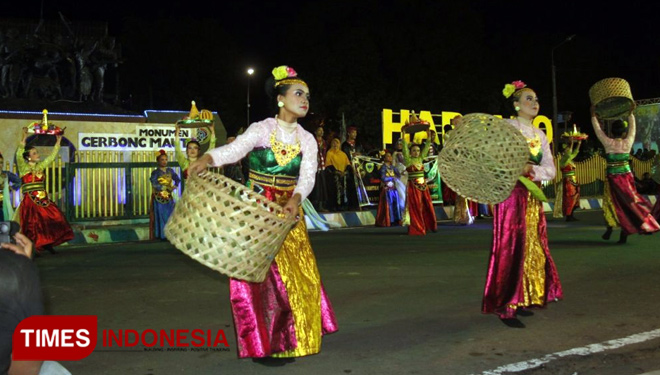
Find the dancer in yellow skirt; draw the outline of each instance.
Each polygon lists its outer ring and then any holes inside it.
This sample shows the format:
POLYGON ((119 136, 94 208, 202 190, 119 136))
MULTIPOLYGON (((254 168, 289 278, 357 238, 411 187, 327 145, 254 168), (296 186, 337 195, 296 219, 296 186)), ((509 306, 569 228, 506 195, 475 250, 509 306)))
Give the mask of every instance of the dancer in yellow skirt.
POLYGON ((333 310, 323 288, 300 205, 313 189, 317 170, 317 144, 313 135, 302 128, 297 122, 298 118, 305 117, 309 108, 309 88, 291 67, 281 66, 273 70, 273 76, 267 84, 278 115, 253 124, 232 143, 209 151, 189 167, 189 174, 198 173, 206 169, 207 165, 221 166, 237 162, 249 153, 250 169, 249 178, 255 191, 282 205, 288 215, 300 215, 300 221, 288 235, 273 263, 264 282, 252 283, 234 279, 230 279, 230 296, 238 343, 238 356, 259 358, 272 357, 288 358, 317 354, 321 349, 321 336, 336 331, 337 326, 333 310))

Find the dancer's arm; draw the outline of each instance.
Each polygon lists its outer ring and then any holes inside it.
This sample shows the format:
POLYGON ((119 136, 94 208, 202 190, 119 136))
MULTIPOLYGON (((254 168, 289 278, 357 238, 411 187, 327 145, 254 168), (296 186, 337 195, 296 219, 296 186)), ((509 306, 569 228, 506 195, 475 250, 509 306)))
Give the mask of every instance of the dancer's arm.
POLYGON ((533 181, 546 181, 554 179, 556 174, 556 169, 550 147, 544 132, 539 130, 538 129, 538 133, 541 140, 543 156, 541 162, 541 164, 537 166, 533 166, 533 181))
POLYGON ((189 161, 186 156, 186 154, 182 151, 180 138, 179 133, 181 128, 177 125, 175 128, 175 158, 180 167, 182 171, 186 169, 189 165, 189 161))
POLYGON ((62 136, 57 134, 56 139, 57 137, 56 143, 52 151, 49 156, 44 159, 44 160, 37 164, 36 168, 39 169, 45 169, 51 164, 54 162, 59 153, 62 136))

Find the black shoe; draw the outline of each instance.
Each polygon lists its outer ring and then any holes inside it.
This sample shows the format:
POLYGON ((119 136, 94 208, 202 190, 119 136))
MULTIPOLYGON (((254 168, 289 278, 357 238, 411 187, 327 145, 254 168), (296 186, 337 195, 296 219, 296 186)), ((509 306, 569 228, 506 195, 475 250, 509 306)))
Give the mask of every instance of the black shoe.
POLYGON ((628 234, 627 234, 622 231, 620 234, 620 237, 618 242, 617 243, 621 244, 625 244, 627 241, 628 234))
POLYGON ((534 312, 530 310, 524 309, 518 309, 516 313, 517 313, 517 315, 525 317, 532 316, 534 315, 534 312))
POLYGON ((580 221, 572 215, 568 216, 567 215, 566 220, 567 222, 576 221, 580 221))
POLYGON ((605 240, 609 240, 611 236, 613 228, 608 226, 605 233, 602 236, 603 239, 605 240))
POLYGON ((295 362, 295 358, 282 358, 266 357, 263 357, 259 358, 252 358, 252 361, 259 364, 269 367, 280 367, 286 365, 286 364, 295 362))
POLYGON ((525 326, 519 319, 515 318, 500 318, 501 321, 507 326, 513 328, 525 328, 525 326))
POLYGON ((52 246, 48 245, 43 248, 52 254, 56 254, 60 253, 56 251, 52 246))

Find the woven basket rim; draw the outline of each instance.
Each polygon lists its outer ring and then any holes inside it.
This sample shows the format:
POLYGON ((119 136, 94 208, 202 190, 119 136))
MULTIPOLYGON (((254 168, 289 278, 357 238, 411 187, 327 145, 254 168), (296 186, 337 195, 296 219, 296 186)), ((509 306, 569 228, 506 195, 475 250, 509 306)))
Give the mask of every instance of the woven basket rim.
POLYGON ((197 175, 190 175, 189 178, 214 178, 223 183, 226 183, 238 189, 245 191, 249 195, 247 196, 256 197, 260 201, 272 209, 271 213, 277 218, 285 222, 287 221, 295 221, 295 218, 291 218, 290 220, 286 220, 278 215, 279 214, 286 216, 282 206, 270 200, 266 197, 252 190, 248 187, 233 180, 221 174, 209 170, 205 170, 197 175))

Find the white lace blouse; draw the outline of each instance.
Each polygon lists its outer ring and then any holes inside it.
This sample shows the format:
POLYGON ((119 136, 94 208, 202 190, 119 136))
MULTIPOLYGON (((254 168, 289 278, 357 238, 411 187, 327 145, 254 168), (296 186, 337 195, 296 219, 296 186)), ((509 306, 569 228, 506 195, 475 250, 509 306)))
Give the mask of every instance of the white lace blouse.
POLYGON ((300 143, 302 158, 297 185, 293 193, 300 193, 301 202, 310 194, 314 186, 317 168, 317 160, 318 146, 313 135, 297 124, 288 131, 274 118, 268 118, 262 121, 251 124, 246 131, 231 143, 206 152, 213 158, 213 165, 217 167, 238 162, 255 148, 271 148, 270 141, 270 134, 276 130, 276 139, 286 144, 295 144, 298 139, 300 143))
POLYGON ((518 119, 507 119, 507 121, 516 128, 520 130, 524 137, 529 140, 538 137, 541 142, 541 147, 543 154, 541 162, 539 166, 533 166, 534 176, 533 181, 546 181, 554 179, 556 174, 556 169, 553 158, 553 155, 545 134, 541 129, 531 126, 523 125, 518 119))

